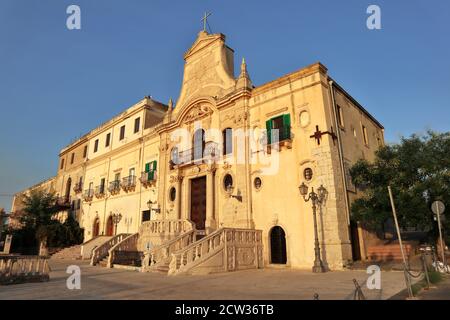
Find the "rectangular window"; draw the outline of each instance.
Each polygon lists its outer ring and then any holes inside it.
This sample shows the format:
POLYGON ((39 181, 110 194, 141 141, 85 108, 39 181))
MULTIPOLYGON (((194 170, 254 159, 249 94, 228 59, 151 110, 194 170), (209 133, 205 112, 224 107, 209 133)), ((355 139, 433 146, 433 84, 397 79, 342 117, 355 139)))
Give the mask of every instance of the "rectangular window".
POLYGON ((129 171, 129 176, 135 176, 135 168, 130 168, 129 171))
POLYGON ((99 141, 100 140, 96 139, 94 145, 94 153, 98 151, 98 147, 99 141))
POLYGON ((362 128, 364 141, 365 145, 369 145, 368 133, 366 128, 363 124, 362 128))
POLYGON ((123 140, 125 136, 125 125, 121 127, 120 130, 120 135, 119 140, 123 140))
POLYGON ((86 145, 85 147, 84 145, 83 158, 85 158, 87 157, 87 154, 88 146, 86 145))
POLYGON ((119 181, 120 179, 120 173, 116 173, 115 176, 115 181, 119 181))
POLYGON ((134 124, 134 133, 135 133, 139 132, 140 128, 140 117, 138 118, 136 118, 134 124))
POLYGON ((63 169, 64 167, 64 159, 62 159, 61 162, 60 169, 63 169))
POLYGON ((142 222, 149 221, 151 220, 151 215, 150 210, 146 210, 142 212, 142 222))
POLYGON ((93 190, 93 182, 90 182, 89 185, 89 190, 93 190))
POLYGON ((105 146, 105 147, 109 147, 110 143, 111 133, 108 133, 106 137, 105 146))
POLYGON ((71 164, 73 164, 74 163, 75 153, 72 153, 71 156, 71 164))
POLYGON ((151 162, 150 162, 145 165, 145 171, 147 174, 147 180, 149 181, 153 181, 155 178, 155 174, 157 166, 157 161, 155 160, 151 162))
POLYGON ((291 139, 291 132, 290 114, 284 114, 284 115, 273 118, 266 121, 267 139, 269 145, 276 140, 281 141, 287 140, 291 139))
POLYGON ((343 128, 344 126, 343 110, 342 109, 338 104, 337 107, 337 114, 338 122, 339 126, 343 128))
POLYGON ((103 194, 105 190, 105 178, 102 178, 100 184, 100 192, 103 194))

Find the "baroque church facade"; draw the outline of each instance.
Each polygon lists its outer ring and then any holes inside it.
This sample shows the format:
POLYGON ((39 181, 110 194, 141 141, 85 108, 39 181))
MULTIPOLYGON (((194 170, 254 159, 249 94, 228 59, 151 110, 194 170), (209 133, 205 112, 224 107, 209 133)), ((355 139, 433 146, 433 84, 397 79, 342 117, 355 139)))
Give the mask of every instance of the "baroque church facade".
POLYGON ((311 268, 314 260, 314 222, 311 202, 306 202, 299 192, 299 185, 304 184, 311 190, 322 186, 327 193, 317 210, 317 227, 322 260, 327 269, 338 270, 357 257, 364 255, 364 240, 359 229, 351 222, 350 205, 360 194, 349 178, 348 168, 359 159, 373 160, 375 152, 384 142, 382 125, 329 76, 327 68, 318 62, 259 86, 253 85, 244 60, 236 74, 234 68, 234 51, 226 45, 224 35, 201 31, 193 45, 184 55, 185 64, 181 91, 177 101, 164 104, 147 97, 61 150, 58 173, 52 180, 52 187, 69 214, 73 215, 85 230, 85 252, 94 249, 88 256, 94 265, 106 260, 109 267, 115 264, 136 264, 146 271, 157 269, 173 274, 180 272, 212 272, 256 268, 277 264, 297 268, 311 268))

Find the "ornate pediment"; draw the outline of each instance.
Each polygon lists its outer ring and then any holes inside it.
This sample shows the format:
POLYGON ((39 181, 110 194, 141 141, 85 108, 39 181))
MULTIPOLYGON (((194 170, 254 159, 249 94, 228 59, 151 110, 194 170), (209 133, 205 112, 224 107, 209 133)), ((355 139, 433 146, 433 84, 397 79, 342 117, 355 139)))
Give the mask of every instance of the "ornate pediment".
POLYGON ((214 112, 211 108, 204 104, 196 104, 190 109, 184 117, 183 120, 184 123, 190 123, 207 116, 211 115, 214 112))

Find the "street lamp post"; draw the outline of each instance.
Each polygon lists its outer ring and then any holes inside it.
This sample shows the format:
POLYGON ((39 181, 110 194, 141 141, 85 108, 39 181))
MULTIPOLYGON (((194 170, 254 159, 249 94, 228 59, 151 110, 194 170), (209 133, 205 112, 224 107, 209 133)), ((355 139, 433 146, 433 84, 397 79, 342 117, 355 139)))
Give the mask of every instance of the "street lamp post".
POLYGON ((112 216, 112 220, 115 226, 115 235, 117 235, 117 226, 120 221, 121 221, 122 217, 121 213, 113 213, 112 216))
POLYGON ((303 183, 299 186, 300 195, 301 194, 303 198, 307 203, 310 199, 312 203, 313 216, 314 228, 315 243, 314 241, 315 248, 314 246, 315 257, 314 264, 312 268, 312 273, 321 273, 326 272, 322 262, 320 254, 320 249, 318 235, 317 222, 316 213, 317 205, 322 203, 324 199, 326 190, 322 185, 317 189, 317 193, 315 192, 313 187, 308 195, 308 186, 303 183))

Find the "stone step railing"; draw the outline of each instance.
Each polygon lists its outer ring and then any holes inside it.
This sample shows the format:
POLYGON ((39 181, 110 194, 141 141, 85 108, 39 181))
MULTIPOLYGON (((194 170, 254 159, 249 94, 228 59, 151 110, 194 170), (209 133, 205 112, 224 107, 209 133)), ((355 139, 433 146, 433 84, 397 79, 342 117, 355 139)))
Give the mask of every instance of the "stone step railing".
POLYGON ((184 219, 180 219, 178 220, 154 220, 143 222, 139 230, 139 234, 150 234, 173 233, 173 234, 186 232, 195 229, 195 225, 192 221, 184 219))
POLYGON ((9 255, 4 256, 0 256, 0 284, 8 284, 28 282, 44 281, 48 281, 50 269, 48 263, 49 256, 31 256, 9 255))
POLYGON ((161 245, 144 252, 141 265, 141 271, 145 272, 155 270, 158 266, 163 265, 169 263, 173 253, 182 249, 195 242, 196 240, 197 232, 194 227, 194 230, 188 231, 161 245))
POLYGON ((124 233, 113 236, 110 240, 109 240, 92 250, 91 264, 93 266, 103 259, 108 256, 109 252, 109 250, 128 236, 130 235, 124 233))
POLYGON ((190 272, 197 272, 207 273, 233 271, 254 268, 263 268, 262 230, 225 228, 222 228, 205 237, 172 254, 168 274, 173 275, 190 272), (214 257, 219 257, 214 261, 214 257))
POLYGON ((116 256, 121 254, 118 252, 125 252, 123 251, 132 252, 136 252, 137 250, 137 244, 139 237, 139 233, 134 233, 136 234, 129 235, 119 242, 110 248, 108 254, 109 254, 107 262, 107 267, 109 268, 113 267, 114 261, 115 263, 116 256))

